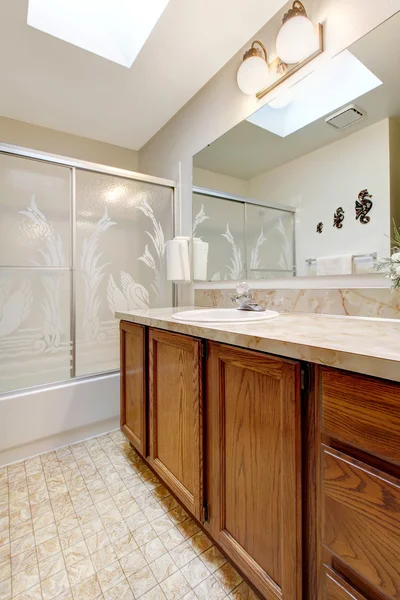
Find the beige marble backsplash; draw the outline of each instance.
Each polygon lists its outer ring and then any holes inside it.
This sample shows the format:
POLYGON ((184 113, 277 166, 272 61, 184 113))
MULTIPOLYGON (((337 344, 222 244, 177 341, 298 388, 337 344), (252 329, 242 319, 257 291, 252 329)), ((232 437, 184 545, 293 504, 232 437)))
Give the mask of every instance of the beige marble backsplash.
MULTIPOLYGON (((381 288, 355 288, 351 289, 279 289, 275 290, 263 289, 253 289, 252 293, 255 300, 269 309, 281 312, 314 313, 325 314, 400 319, 400 292, 393 292, 389 289, 381 288)), ((233 305, 230 299, 235 290, 209 289, 195 290, 195 305, 206 307, 229 307, 233 305)))

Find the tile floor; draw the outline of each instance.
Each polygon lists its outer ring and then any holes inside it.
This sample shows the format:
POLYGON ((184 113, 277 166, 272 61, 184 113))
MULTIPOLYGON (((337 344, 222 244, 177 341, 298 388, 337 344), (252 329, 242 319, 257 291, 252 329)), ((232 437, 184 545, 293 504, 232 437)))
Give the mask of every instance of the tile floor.
POLYGON ((233 568, 136 454, 120 431, 116 431, 0 469, 0 600, 133 600, 217 600, 225 598, 231 600, 256 600, 256 596, 233 568))

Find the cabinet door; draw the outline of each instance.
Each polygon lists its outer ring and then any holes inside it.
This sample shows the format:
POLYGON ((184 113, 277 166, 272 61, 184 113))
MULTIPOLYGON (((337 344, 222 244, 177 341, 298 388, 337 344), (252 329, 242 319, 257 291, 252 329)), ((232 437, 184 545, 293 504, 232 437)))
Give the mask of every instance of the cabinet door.
POLYGON ((323 543, 330 552, 353 570, 367 583, 389 598, 400 599, 400 480, 331 448, 323 446, 324 471, 323 494, 323 543))
POLYGON ((210 505, 210 527, 217 542, 268 600, 299 600, 301 596, 301 431, 300 366, 297 362, 218 344, 210 344, 208 384, 207 441, 211 472, 208 482, 210 505))
POLYGON ((138 451, 144 456, 146 455, 146 417, 145 352, 145 327, 122 321, 120 325, 120 352, 121 374, 121 395, 120 418, 121 430, 138 451))
POLYGON ((202 436, 202 368, 201 341, 188 336, 151 329, 149 333, 149 349, 150 379, 149 397, 150 417, 150 460, 153 468, 188 509, 199 519, 201 518, 203 481, 202 470, 203 441, 202 436))
POLYGON ((325 567, 324 574, 324 581, 323 585, 324 593, 323 600, 366 600, 364 596, 362 595, 352 587, 332 570, 328 567, 325 567))

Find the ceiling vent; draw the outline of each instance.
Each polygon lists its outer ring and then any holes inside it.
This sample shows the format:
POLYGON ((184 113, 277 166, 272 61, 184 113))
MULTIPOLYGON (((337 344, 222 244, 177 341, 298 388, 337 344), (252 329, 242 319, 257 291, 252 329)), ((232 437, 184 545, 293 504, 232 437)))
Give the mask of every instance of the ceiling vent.
POLYGON ((365 117, 365 112, 360 108, 354 104, 351 104, 341 109, 337 112, 331 115, 325 119, 325 122, 330 125, 339 130, 341 130, 351 126, 361 120, 365 117))

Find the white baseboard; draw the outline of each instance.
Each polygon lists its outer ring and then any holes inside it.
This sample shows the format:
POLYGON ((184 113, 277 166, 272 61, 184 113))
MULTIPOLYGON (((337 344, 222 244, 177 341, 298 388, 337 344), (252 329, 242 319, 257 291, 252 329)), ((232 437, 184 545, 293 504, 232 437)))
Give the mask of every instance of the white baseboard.
POLYGON ((112 373, 88 379, 78 379, 49 387, 27 390, 2 396, 0 400, 0 467, 63 446, 112 430, 119 426, 119 373, 112 373))

